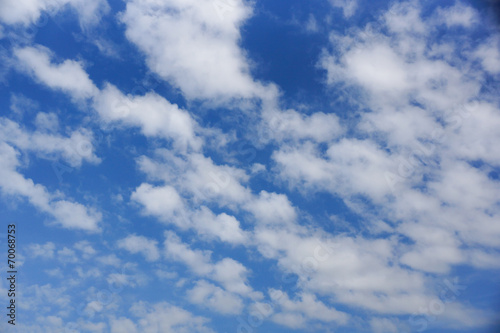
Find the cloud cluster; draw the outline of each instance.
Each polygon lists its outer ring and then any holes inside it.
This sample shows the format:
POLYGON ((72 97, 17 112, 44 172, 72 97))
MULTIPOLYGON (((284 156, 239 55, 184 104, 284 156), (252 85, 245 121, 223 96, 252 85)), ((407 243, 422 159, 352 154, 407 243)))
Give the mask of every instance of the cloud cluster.
MULTIPOLYGON (((269 155, 266 165, 241 166, 222 149, 237 138, 203 126, 188 108, 182 108, 154 91, 139 95, 126 94, 110 81, 99 88, 86 73, 83 62, 72 60, 58 61, 54 53, 41 45, 14 48, 15 68, 50 89, 68 94, 75 103, 85 103, 100 127, 120 131, 137 129, 155 148, 141 150, 135 161, 139 175, 125 199, 138 213, 158 220, 163 231, 158 238, 142 236, 137 230, 112 241, 114 248, 141 255, 158 276, 174 281, 189 303, 225 316, 237 315, 265 304, 272 304, 266 318, 291 329, 305 329, 309 324, 350 326, 359 312, 370 317, 364 324, 375 332, 396 332, 408 327, 399 319, 413 315, 436 301, 436 283, 460 265, 481 269, 497 269, 500 265, 500 185, 494 171, 500 167, 500 114, 498 93, 487 88, 489 80, 500 72, 499 35, 491 35, 472 43, 472 34, 479 28, 479 12, 462 3, 426 11, 418 1, 395 3, 375 21, 343 33, 333 32, 317 63, 326 73, 325 82, 333 99, 347 87, 360 98, 347 112, 305 112, 282 107, 278 90, 271 84, 267 86, 252 77, 250 61, 240 45, 241 29, 253 12, 251 3, 241 0, 227 1, 131 0, 119 16, 128 39, 141 51, 150 70, 181 91, 188 101, 201 101, 217 107, 239 100, 259 100, 251 106, 259 111, 236 110, 256 122, 240 130, 269 155), (294 277, 288 286, 254 288, 252 262, 273 262, 281 273, 294 277), (360 223, 329 212, 328 219, 307 207, 317 194, 340 201, 360 223), (219 133, 227 139, 214 155, 207 141, 219 133), (165 272, 162 262, 186 267, 183 277, 165 272), (454 40, 445 36, 452 30, 466 31, 454 40), (348 225, 349 232, 330 231, 343 223, 348 225), (265 182, 259 175, 261 170, 269 170, 265 182), (240 251, 250 258, 246 263, 239 259, 240 251), (216 253, 221 247, 232 251, 216 253)), ((38 113, 36 131, 29 131, 10 119, 0 118, 0 187, 3 194, 23 197, 39 210, 49 214, 64 228, 100 231, 101 213, 52 193, 21 174, 21 153, 34 153, 43 158, 58 158, 75 167, 101 161, 94 153, 91 132, 81 128, 63 136, 54 113, 38 113)), ((125 313, 114 313, 88 326, 87 330, 119 332, 211 332, 207 320, 171 303, 138 301, 125 313)), ((56 250, 53 243, 31 245, 31 257, 52 257, 69 266, 99 253, 87 242, 56 250)), ((487 323, 490 313, 453 299, 440 316, 447 323, 475 328, 487 323)), ((136 271, 107 273, 108 284, 140 288, 152 280, 136 271)), ((96 262, 111 269, 126 265, 114 253, 97 257, 96 262)), ((104 312, 120 305, 89 300, 84 306, 88 311, 104 312)), ((343 9, 346 19, 355 15, 356 1, 330 1, 332 5, 343 9)), ((41 327, 61 327, 63 312, 40 320, 41 327)), ((45 5, 30 14, 19 14, 16 22, 30 22, 45 5)), ((80 278, 91 278, 99 272, 75 270, 80 278)))

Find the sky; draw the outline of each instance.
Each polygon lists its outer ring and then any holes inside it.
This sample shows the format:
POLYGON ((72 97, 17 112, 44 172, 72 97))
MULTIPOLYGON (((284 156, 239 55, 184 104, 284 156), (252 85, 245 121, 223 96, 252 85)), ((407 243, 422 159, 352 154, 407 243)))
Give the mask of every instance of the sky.
POLYGON ((317 332, 497 332, 500 328, 500 41, 499 5, 496 1, 237 0, 0 0, 0 295, 2 332, 184 333, 317 332), (8 231, 15 224, 15 325, 9 324, 8 231))

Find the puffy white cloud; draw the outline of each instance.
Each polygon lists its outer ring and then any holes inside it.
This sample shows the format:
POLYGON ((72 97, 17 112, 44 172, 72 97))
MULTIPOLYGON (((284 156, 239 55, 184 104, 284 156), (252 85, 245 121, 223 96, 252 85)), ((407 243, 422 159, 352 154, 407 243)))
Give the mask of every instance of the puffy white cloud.
POLYGON ((370 324, 371 330, 375 333, 396 333, 398 332, 398 328, 393 321, 390 320, 386 318, 373 318, 370 320, 370 324))
POLYGON ((471 7, 459 2, 457 2, 452 6, 445 8, 438 8, 437 13, 439 20, 444 22, 448 27, 462 26, 463 27, 468 28, 475 24, 479 22, 479 16, 476 10, 471 7))
POLYGON ((174 186, 178 193, 182 193, 191 198, 197 203, 208 202, 217 202, 218 205, 234 208, 248 200, 251 196, 250 190, 243 185, 249 178, 245 171, 228 165, 220 165, 215 163, 211 158, 207 157, 200 153, 192 153, 185 155, 177 155, 165 149, 158 149, 155 154, 154 158, 142 157, 138 160, 139 168, 152 179, 164 181, 169 186, 174 186))
POLYGON ((251 212, 254 216, 258 224, 266 224, 287 226, 296 222, 297 214, 296 210, 292 205, 287 196, 282 194, 270 193, 266 191, 261 191, 258 197, 253 198, 245 204, 245 209, 251 212))
MULTIPOLYGON (((340 196, 354 210, 368 217, 366 207, 355 197, 363 196, 375 204, 378 211, 371 210, 377 217, 396 222, 404 221, 398 231, 418 242, 411 250, 405 250, 402 261, 414 267, 435 272, 447 272, 452 265, 469 261, 474 247, 480 244, 495 247, 499 237, 498 224, 492 222, 492 216, 498 216, 498 182, 488 176, 490 168, 498 165, 498 154, 492 143, 498 135, 490 130, 498 121, 498 104, 480 100, 498 101, 493 92, 480 93, 485 73, 471 69, 470 65, 492 40, 487 38, 485 43, 479 43, 476 50, 458 50, 458 45, 427 38, 427 34, 438 29, 441 24, 472 26, 474 10, 461 4, 447 9, 441 9, 424 19, 416 2, 405 2, 393 5, 376 24, 343 36, 334 35, 332 41, 340 52, 321 58, 331 83, 353 85, 367 92, 362 105, 372 111, 360 113, 360 120, 354 127, 365 139, 347 138, 330 144, 324 155, 318 147, 311 144, 292 145, 282 148, 273 155, 282 176, 292 187, 303 185, 311 189, 322 189, 340 196), (425 234, 432 230, 449 235, 446 242, 425 240, 425 234), (491 166, 476 169, 466 162, 481 161, 491 166), (450 23, 440 14, 450 10, 450 23), (461 53, 463 58, 457 58, 456 53, 461 53), (420 228, 412 227, 416 222, 420 228)), ((480 61, 495 61, 493 54, 480 61)))
POLYGON ((27 179, 16 170, 20 165, 18 158, 19 153, 12 147, 4 142, 0 142, 0 178, 0 188, 4 194, 26 198, 30 203, 38 209, 51 215, 54 219, 54 223, 68 229, 79 229, 97 233, 100 229, 98 224, 101 218, 101 214, 93 209, 86 207, 79 203, 60 199, 56 195, 50 194, 43 185, 35 184, 31 179, 27 179))
POLYGON ((302 328, 305 326, 307 320, 316 320, 329 323, 336 323, 341 325, 345 325, 349 318, 349 314, 330 308, 316 298, 313 294, 303 293, 300 295, 300 299, 295 300, 291 300, 285 292, 271 289, 269 293, 273 299, 281 309, 281 312, 277 312, 271 319, 281 324, 295 329, 302 328), (291 319, 296 318, 289 321, 286 319, 291 319))
POLYGON ((18 123, 5 118, 0 118, 0 140, 14 146, 23 151, 33 152, 45 158, 62 158, 73 167, 79 167, 83 161, 95 164, 101 162, 100 158, 95 155, 93 143, 93 136, 91 132, 83 128, 73 131, 69 137, 37 131, 31 132, 20 127, 18 123))
POLYGON ((206 207, 202 206, 200 210, 195 213, 192 218, 193 227, 200 236, 210 239, 215 239, 232 244, 244 244, 248 242, 249 235, 241 229, 239 221, 233 216, 223 213, 216 215, 206 207))
POLYGON ((57 115, 54 113, 47 113, 42 112, 38 113, 35 120, 35 124, 39 130, 43 131, 44 130, 50 132, 56 132, 59 127, 59 121, 57 115))
POLYGON ((18 61, 20 68, 42 83, 53 89, 61 90, 70 94, 76 98, 89 98, 94 96, 98 90, 88 76, 84 70, 81 63, 73 60, 66 60, 58 65, 51 62, 53 55, 49 49, 39 45, 35 47, 18 48, 14 50, 14 54, 18 61))
POLYGON ((121 264, 121 260, 114 254, 109 254, 109 255, 97 257, 96 260, 98 262, 104 265, 114 266, 115 267, 119 267, 121 264))
POLYGON ((144 206, 143 211, 145 214, 155 216, 162 221, 175 224, 182 229, 194 229, 200 236, 209 240, 216 239, 233 244, 241 244, 246 242, 248 236, 240 227, 239 221, 235 218, 225 213, 215 215, 211 210, 204 206, 197 210, 190 210, 184 205, 184 201, 173 187, 169 186, 155 187, 149 184, 143 183, 132 194, 131 199, 139 203, 144 206))
MULTIPOLYGON (((197 136, 198 125, 188 112, 169 102, 158 94, 151 92, 141 96, 125 95, 112 84, 107 83, 103 89, 99 90, 90 79, 80 62, 68 60, 58 64, 52 62, 53 55, 50 50, 41 46, 14 49, 14 54, 17 60, 19 69, 24 71, 31 75, 38 81, 55 90, 61 90, 76 99, 92 99, 92 104, 103 122, 128 127, 139 127, 144 135, 151 137, 160 137, 172 141, 174 147, 182 151, 189 149, 200 150, 203 144, 203 140, 197 136)), ((41 115, 38 124, 47 123, 47 116, 41 115)))
POLYGON ((88 241, 83 240, 74 244, 74 248, 82 252, 82 254, 83 258, 88 259, 96 254, 97 252, 88 241))
MULTIPOLYGON (((146 183, 142 183, 131 195, 131 199, 140 203, 144 206, 144 210, 147 214, 156 216, 166 221, 172 220, 175 224, 176 218, 175 220, 176 215, 183 213, 184 209, 184 205, 182 199, 174 188, 170 186, 156 187, 146 183)), ((183 220, 178 223, 182 224, 183 220)))
POLYGON ((344 130, 340 125, 338 117, 334 114, 326 114, 322 112, 316 112, 309 115, 305 115, 291 109, 283 111, 277 110, 273 108, 265 108, 262 113, 262 124, 260 136, 261 140, 273 139, 279 142, 284 141, 297 141, 307 139, 317 142, 329 142, 343 134, 344 130))
POLYGON ((250 98, 265 94, 261 84, 251 78, 249 65, 244 52, 238 45, 241 25, 253 13, 249 3, 242 0, 220 1, 205 0, 201 1, 189 0, 185 1, 171 0, 160 2, 153 0, 135 0, 127 3, 126 10, 122 13, 121 20, 126 26, 126 35, 146 56, 146 62, 151 70, 181 89, 185 96, 190 99, 205 99, 220 102, 235 98, 250 98))
POLYGON ((194 250, 190 249, 188 245, 182 242, 182 241, 177 235, 172 232, 165 232, 166 239, 164 243, 166 257, 173 260, 182 262, 186 265, 194 272, 201 275, 206 275, 212 272, 213 268, 211 262, 211 252, 207 251, 194 250))
POLYGON ((117 244, 118 248, 124 249, 132 253, 139 253, 143 254, 148 261, 155 261, 160 258, 160 254, 157 245, 157 241, 149 239, 143 236, 139 236, 135 235, 130 235, 125 238, 118 241, 117 244))
POLYGON ((492 74, 496 74, 500 73, 500 50, 499 52, 500 44, 500 40, 498 36, 489 39, 479 46, 474 52, 474 56, 480 61, 482 65, 485 70, 492 74))
POLYGON ((228 291, 243 295, 259 297, 258 293, 252 295, 252 288, 248 285, 247 280, 247 276, 249 273, 248 269, 240 263, 230 258, 225 258, 217 262, 213 267, 213 274, 212 276, 213 280, 220 282, 228 291))
POLYGON ((129 319, 124 317, 119 317, 121 318, 111 318, 110 321, 111 333, 136 333, 138 332, 137 327, 133 321, 129 319))
POLYGON ((241 298, 232 293, 226 291, 204 280, 199 280, 193 288, 187 291, 187 295, 190 302, 216 311, 223 314, 240 314, 243 308, 243 303, 241 298))
POLYGON ((254 292, 247 282, 247 278, 249 271, 244 265, 230 258, 224 258, 214 264, 211 259, 211 252, 193 249, 189 245, 185 243, 173 232, 167 231, 165 234, 166 239, 164 243, 165 249, 165 255, 168 259, 181 262, 187 266, 191 271, 200 276, 208 278, 220 283, 227 291, 255 299, 263 297, 260 292, 254 292))
POLYGON ((138 332, 153 333, 171 333, 175 332, 196 333, 211 333, 215 332, 206 326, 209 320, 203 317, 196 316, 189 312, 183 309, 165 302, 150 304, 143 302, 133 303, 130 309, 130 313, 134 316, 139 318, 134 326, 123 317, 118 321, 114 321, 115 327, 118 325, 125 328, 131 332, 137 332, 134 330, 136 326, 138 332))
POLYGON ((42 257, 42 259, 47 258, 53 258, 54 254, 55 246, 55 244, 51 242, 48 242, 44 244, 32 244, 28 247, 30 252, 30 255, 34 257, 34 258, 38 257, 42 257))
POLYGON ((78 259, 74 250, 71 249, 66 247, 61 248, 63 249, 57 251, 57 254, 58 260, 62 262, 63 263, 74 263, 78 262, 78 259))
POLYGON ((149 136, 162 137, 173 141, 175 147, 179 149, 184 150, 191 148, 195 150, 200 150, 202 143, 201 138, 197 137, 195 133, 197 124, 187 111, 180 109, 177 105, 169 103, 167 100, 155 93, 148 93, 143 96, 126 96, 111 84, 107 84, 101 92, 96 97, 94 101, 94 106, 104 122, 111 123, 115 123, 133 127, 139 126, 144 135, 149 136))
POLYGON ((357 0, 329 0, 332 6, 336 7, 341 8, 345 17, 348 18, 354 15, 358 5, 357 0))
POLYGON ((18 1, 12 0, 5 0, 0 3, 0 21, 7 24, 20 24, 27 25, 35 22, 39 19, 43 12, 48 12, 51 16, 62 10, 68 5, 72 7, 76 10, 82 27, 94 24, 100 19, 102 15, 108 13, 109 6, 105 0, 92 0, 88 1, 78 0, 22 0, 18 1))

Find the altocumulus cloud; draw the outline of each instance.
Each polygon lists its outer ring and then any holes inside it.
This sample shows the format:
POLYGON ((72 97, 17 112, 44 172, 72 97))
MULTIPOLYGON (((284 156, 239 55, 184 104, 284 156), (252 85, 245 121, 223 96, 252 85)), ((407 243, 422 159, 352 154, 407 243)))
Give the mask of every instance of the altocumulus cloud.
MULTIPOLYGON (((4 225, 16 223, 19 231, 19 270, 23 272, 16 330, 22 332, 291 332, 425 332, 487 332, 494 326, 498 308, 500 256, 500 103, 498 87, 500 70, 500 35, 485 3, 462 1, 408 1, 380 2, 332 0, 275 2, 235 0, 132 0, 117 4, 100 0, 37 0, 0 3, 1 108, 0 125, 0 191, 4 225)), ((0 299, 8 303, 6 286, 0 283, 0 299)), ((0 324, 2 331, 12 329, 5 319, 0 324)))

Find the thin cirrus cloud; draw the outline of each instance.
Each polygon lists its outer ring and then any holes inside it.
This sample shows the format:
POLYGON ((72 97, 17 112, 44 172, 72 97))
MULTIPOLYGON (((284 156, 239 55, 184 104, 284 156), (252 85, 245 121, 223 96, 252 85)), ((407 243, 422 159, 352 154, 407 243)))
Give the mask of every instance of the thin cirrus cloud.
MULTIPOLYGON (((43 38, 9 41, 9 52, 0 54, 11 64, 5 78, 12 79, 10 105, 0 119, 0 186, 4 209, 12 215, 17 206, 32 218, 35 232, 28 234, 21 263, 26 277, 23 311, 38 315, 19 317, 20 332, 72 331, 79 332, 146 332, 287 331, 391 332, 456 330, 479 332, 494 321, 495 310, 486 306, 500 265, 500 191, 498 186, 500 109, 496 84, 500 67, 499 38, 479 6, 466 2, 432 4, 414 0, 372 5, 379 9, 369 14, 363 1, 324 1, 322 8, 317 4, 274 5, 240 0, 129 1, 119 10, 100 1, 38 1, 7 7, 1 14, 1 42, 30 25, 48 12, 56 23, 67 15, 65 29, 79 33, 91 25, 102 28, 103 36, 77 41, 73 58, 62 59, 64 47, 43 38), (313 98, 293 98, 274 83, 271 44, 299 57, 299 47, 312 52, 304 66, 315 64, 325 103, 321 109, 313 98), (310 44, 291 45, 261 27, 262 22, 296 35, 323 36, 310 44), (166 87, 131 89, 147 73, 157 75, 166 87), (127 51, 114 58, 96 45, 103 39, 127 51), (65 163, 57 183, 41 170, 65 163), (45 265, 37 281, 31 276, 41 259, 45 265), (484 296, 484 302, 472 297, 467 288, 484 296), (68 7, 82 15, 78 21, 67 12, 68 7), (307 29, 285 22, 310 22, 307 29), (96 71, 91 67, 106 63, 106 70, 96 71), (99 18, 112 22, 104 28, 99 18)), ((48 25, 39 30, 58 36, 48 25)), ((6 301, 5 289, 0 286, 0 297, 6 301)))

